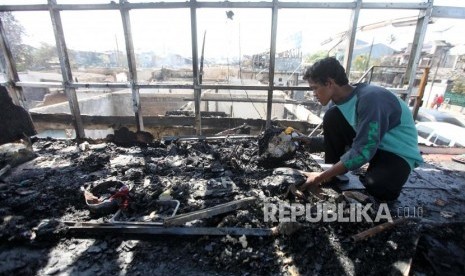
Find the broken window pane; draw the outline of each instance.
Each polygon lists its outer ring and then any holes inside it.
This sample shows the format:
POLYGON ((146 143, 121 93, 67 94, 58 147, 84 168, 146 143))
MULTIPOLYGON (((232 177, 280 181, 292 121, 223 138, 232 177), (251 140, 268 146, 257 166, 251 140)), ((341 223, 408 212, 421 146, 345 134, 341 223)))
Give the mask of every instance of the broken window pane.
MULTIPOLYGON (((306 68, 317 60, 325 57, 329 55, 335 55, 334 50, 337 46, 344 47, 346 42, 343 36, 350 21, 351 11, 347 10, 321 9, 283 9, 279 11, 277 35, 275 68, 274 85, 279 87, 294 86, 308 87, 308 83, 302 77, 306 68), (325 29, 320 27, 325 25, 325 29)), ((307 102, 307 108, 294 104, 286 104, 286 118, 290 118, 300 120, 310 120, 308 116, 313 117, 308 110, 310 110, 318 115, 321 110, 321 106, 314 98, 312 92, 306 91, 283 90, 287 99, 307 102)))
POLYGON ((174 83, 193 84, 192 69, 192 61, 190 9, 180 9, 158 10, 150 9, 148 10, 134 10, 130 11, 131 22, 139 83, 174 83))
MULTIPOLYGON (((35 12, 30 11, 22 12, 8 12, 2 13, 2 21, 4 25, 7 41, 11 50, 14 64, 18 73, 19 80, 25 82, 53 82, 62 83, 61 69, 55 44, 53 31, 50 17, 48 12, 35 12)), ((26 104, 27 108, 33 108, 44 103, 46 95, 52 93, 53 89, 29 87, 24 87, 23 92, 26 99, 26 104)), ((3 56, 1 59, 3 64, 3 56)))
POLYGON ((28 11, 26 12, 8 12, 2 13, 2 21, 4 25, 6 35, 13 57, 15 65, 21 81, 30 81, 34 82, 45 81, 61 81, 61 70, 59 64, 58 55, 55 44, 53 31, 50 17, 48 12, 34 12, 28 11), (46 73, 45 76, 36 72, 46 73))
MULTIPOLYGON (((419 10, 387 10, 361 10, 358 23, 355 43, 353 51, 350 78, 351 81, 355 82, 372 66, 379 66, 374 68, 371 82, 375 84, 396 88, 402 88, 411 46, 419 14, 419 10)), ((342 55, 345 49, 337 49, 342 55)))
POLYGON ((124 36, 121 17, 119 11, 62 11, 61 15, 65 39, 73 75, 75 82, 126 82, 128 69, 124 36))
POLYGON ((271 9, 199 9, 197 13, 198 54, 200 60, 202 56, 203 40, 205 35, 205 42, 203 54, 203 71, 202 80, 204 84, 260 85, 267 85, 269 66, 266 62, 269 56, 270 39, 271 29, 271 9))

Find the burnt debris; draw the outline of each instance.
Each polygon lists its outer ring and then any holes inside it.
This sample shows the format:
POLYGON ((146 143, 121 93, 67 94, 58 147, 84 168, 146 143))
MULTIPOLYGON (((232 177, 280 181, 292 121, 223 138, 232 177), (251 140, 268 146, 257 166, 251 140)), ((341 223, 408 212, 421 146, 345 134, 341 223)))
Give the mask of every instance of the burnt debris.
MULTIPOLYGON (((143 147, 130 145, 122 148, 111 142, 98 144, 90 141, 79 144, 68 140, 38 139, 32 146, 38 157, 15 168, 0 183, 0 274, 34 274, 41 275, 62 273, 105 274, 124 272, 134 274, 195 274, 252 275, 256 274, 279 275, 314 274, 337 275, 345 274, 396 273, 400 271, 398 264, 412 260, 421 230, 415 222, 410 221, 354 243, 350 238, 379 224, 372 222, 347 223, 327 222, 308 222, 302 216, 294 223, 282 223, 264 220, 264 205, 270 203, 281 204, 290 209, 293 203, 308 203, 312 206, 321 202, 342 203, 346 211, 350 202, 342 195, 329 188, 322 187, 321 198, 306 194, 304 199, 289 197, 286 193, 290 185, 298 186, 306 180, 298 171, 320 171, 321 169, 308 153, 297 146, 292 155, 279 161, 281 167, 263 166, 259 150, 260 142, 255 139, 225 139, 207 141, 203 140, 173 141, 166 145, 162 143, 147 143, 143 147), (102 209, 92 210, 89 205, 102 203, 125 186, 129 187, 127 197, 102 209), (86 198, 81 187, 94 195, 86 198), (137 223, 153 223, 149 225, 137 227, 137 223)), ((283 129, 270 136, 282 133, 283 129)), ((454 271, 461 268, 454 265, 454 271)))

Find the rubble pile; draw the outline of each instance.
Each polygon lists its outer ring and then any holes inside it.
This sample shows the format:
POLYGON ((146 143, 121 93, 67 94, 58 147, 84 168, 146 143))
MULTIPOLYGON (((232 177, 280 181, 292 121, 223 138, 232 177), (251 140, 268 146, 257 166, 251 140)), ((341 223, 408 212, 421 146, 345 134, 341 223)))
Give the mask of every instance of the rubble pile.
POLYGON ((306 198, 300 199, 287 192, 290 185, 303 183, 306 179, 293 170, 317 171, 322 170, 305 150, 296 150, 292 158, 287 157, 278 164, 280 168, 263 166, 264 159, 258 154, 259 142, 252 139, 205 141, 200 140, 164 143, 149 143, 145 146, 120 147, 112 143, 99 143, 92 141, 79 144, 68 140, 40 139, 33 142, 33 148, 38 157, 17 167, 0 182, 0 268, 0 274, 24 274, 87 273, 102 275, 112 273, 157 274, 178 273, 194 275, 205 274, 248 275, 263 274, 290 275, 327 274, 331 275, 350 274, 391 273, 399 261, 406 261, 413 256, 417 225, 408 223, 359 243, 349 242, 350 236, 374 226, 370 222, 352 223, 307 222, 303 217, 298 219, 298 223, 283 225, 276 222, 264 220, 264 203, 292 203, 345 202, 344 197, 330 188, 325 188, 319 197, 308 194, 306 198), (235 236, 125 236, 114 234, 102 236, 92 242, 95 237, 71 237, 64 222, 69 221, 106 223, 112 221, 156 222, 175 214, 184 214, 251 197, 256 198, 249 206, 230 212, 187 222, 184 227, 225 227, 279 229, 279 234, 271 237, 235 236), (128 204, 119 204, 118 218, 114 213, 96 212, 89 208, 89 203, 100 203, 109 191, 116 191, 122 187, 129 187, 128 204), (119 184, 103 191, 90 189, 102 183, 119 184), (94 192, 93 197, 85 197, 82 189, 94 192), (174 201, 180 204, 160 204, 174 201), (22 254, 17 251, 20 246, 22 254))

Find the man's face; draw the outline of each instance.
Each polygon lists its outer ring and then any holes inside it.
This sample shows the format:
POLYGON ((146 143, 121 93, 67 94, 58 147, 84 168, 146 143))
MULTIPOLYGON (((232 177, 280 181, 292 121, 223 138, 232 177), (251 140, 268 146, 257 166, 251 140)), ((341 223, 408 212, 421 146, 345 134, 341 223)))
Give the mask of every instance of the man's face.
POLYGON ((314 95, 320 103, 324 106, 326 106, 329 102, 330 101, 332 96, 332 91, 328 88, 330 88, 330 82, 328 82, 324 85, 319 83, 314 82, 313 80, 309 79, 308 81, 310 89, 311 90, 312 90, 314 95))

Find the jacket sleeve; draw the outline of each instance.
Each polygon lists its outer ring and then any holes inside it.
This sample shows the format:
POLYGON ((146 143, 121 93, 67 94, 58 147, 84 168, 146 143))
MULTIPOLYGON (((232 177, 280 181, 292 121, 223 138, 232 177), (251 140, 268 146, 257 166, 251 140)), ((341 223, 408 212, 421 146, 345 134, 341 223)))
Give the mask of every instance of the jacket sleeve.
POLYGON ((370 161, 376 152, 383 137, 390 127, 390 122, 398 120, 400 124, 400 112, 397 116, 396 112, 400 107, 395 105, 395 103, 388 97, 383 97, 385 93, 391 93, 389 92, 382 93, 369 93, 364 97, 359 99, 356 108, 357 119, 356 134, 351 149, 344 154, 341 158, 341 161, 348 170, 353 170, 358 168, 370 161))

